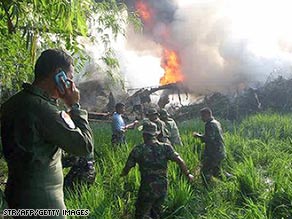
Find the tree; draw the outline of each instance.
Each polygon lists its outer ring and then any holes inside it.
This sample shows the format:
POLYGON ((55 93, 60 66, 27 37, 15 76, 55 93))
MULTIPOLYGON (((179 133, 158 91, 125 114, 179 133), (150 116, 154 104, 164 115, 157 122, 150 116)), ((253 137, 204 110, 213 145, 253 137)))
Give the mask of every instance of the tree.
MULTIPOLYGON (((2 43, 0 45, 0 91, 2 101, 15 92, 19 90, 23 81, 31 81, 33 77, 33 67, 36 58, 41 50, 48 48, 62 47, 79 56, 81 61, 76 65, 82 68, 82 60, 85 59, 82 45, 78 43, 78 36, 87 37, 91 40, 101 40, 106 49, 104 57, 102 57, 106 64, 110 65, 114 68, 118 67, 118 63, 115 59, 111 50, 108 30, 115 37, 120 33, 124 34, 123 23, 129 22, 127 16, 120 16, 126 9, 125 5, 112 0, 103 1, 85 0, 0 0, 0 40, 2 43), (89 33, 90 26, 96 23, 100 25, 96 30, 101 34, 100 39, 94 39, 89 33)), ((131 21, 135 20, 131 15, 131 21)))

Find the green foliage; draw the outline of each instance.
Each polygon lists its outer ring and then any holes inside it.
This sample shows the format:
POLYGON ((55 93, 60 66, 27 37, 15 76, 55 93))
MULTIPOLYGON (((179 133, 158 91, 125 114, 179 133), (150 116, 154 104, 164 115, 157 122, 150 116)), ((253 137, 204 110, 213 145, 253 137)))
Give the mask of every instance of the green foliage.
MULTIPOLYGON (((175 219, 283 219, 292 218, 292 177, 291 144, 289 135, 292 131, 291 115, 260 114, 248 118, 237 124, 231 126, 223 125, 225 129, 225 140, 228 154, 228 158, 224 165, 224 169, 233 174, 233 178, 214 179, 208 191, 204 186, 197 171, 200 158, 196 150, 201 143, 191 136, 192 131, 203 131, 203 123, 197 120, 180 123, 179 125, 185 146, 176 148, 188 166, 195 175, 195 181, 191 184, 186 180, 175 163, 170 163, 168 172, 169 182, 168 196, 164 204, 164 214, 162 218, 175 219), (281 128, 285 127, 285 138, 280 138, 281 128)), ((110 142, 111 136, 110 124, 93 123, 92 127, 94 131, 97 177, 93 186, 89 188, 82 186, 79 192, 66 192, 66 204, 68 209, 85 208, 90 209, 90 218, 125 219, 133 218, 135 202, 139 186, 140 176, 137 167, 131 170, 128 176, 124 178, 119 177, 128 155, 132 147, 142 141, 141 132, 134 130, 127 131, 128 146, 113 149, 110 142)), ((223 120, 222 124, 229 124, 223 120)))
POLYGON ((84 52, 84 48, 79 39, 87 38, 91 41, 104 46, 104 54, 101 58, 105 63, 107 67, 106 71, 113 74, 119 66, 114 54, 111 50, 111 39, 116 38, 119 33, 124 34, 125 27, 128 21, 138 24, 137 20, 134 15, 126 16, 126 6, 113 0, 100 1, 88 0, 0 0, 0 38, 1 42, 0 49, 0 88, 2 101, 15 92, 19 90, 23 81, 31 81, 33 77, 33 66, 37 57, 41 51, 50 48, 62 48, 70 51, 74 56, 78 58, 75 65, 79 71, 82 68, 85 61, 90 58, 84 52), (93 31, 99 35, 93 35, 90 31, 93 31), (94 31, 89 29, 94 27, 94 31))
MULTIPOLYGON (((224 121, 225 137, 228 156, 227 161, 224 165, 224 170, 228 170, 234 177, 230 179, 214 180, 209 190, 204 187, 197 171, 200 158, 199 148, 203 149, 203 145, 191 136, 192 131, 203 131, 203 123, 196 120, 179 124, 184 146, 177 149, 193 173, 197 174, 195 182, 191 184, 187 182, 177 166, 173 162, 169 166, 169 187, 168 196, 165 202, 163 218, 180 219, 231 219, 235 218, 242 219, 273 219, 288 218, 292 216, 292 191, 291 184, 292 176, 290 143, 289 134, 292 130, 292 126, 290 122, 290 116, 283 116, 271 114, 262 114, 247 118, 240 124, 230 124, 224 121), (280 136, 282 132, 284 126, 284 138, 280 136)), ((135 200, 139 186, 139 173, 137 168, 133 169, 127 178, 120 179, 119 174, 123 167, 131 148, 142 140, 139 132, 135 130, 127 132, 128 146, 115 149, 110 145, 110 126, 94 124, 97 160, 97 167, 100 172, 97 180, 91 191, 96 194, 95 198, 104 201, 91 206, 93 218, 133 218, 135 200)), ((80 202, 76 195, 67 196, 66 202, 71 204, 68 208, 76 208, 76 204, 80 202)), ((82 193, 81 197, 87 194, 82 193)))

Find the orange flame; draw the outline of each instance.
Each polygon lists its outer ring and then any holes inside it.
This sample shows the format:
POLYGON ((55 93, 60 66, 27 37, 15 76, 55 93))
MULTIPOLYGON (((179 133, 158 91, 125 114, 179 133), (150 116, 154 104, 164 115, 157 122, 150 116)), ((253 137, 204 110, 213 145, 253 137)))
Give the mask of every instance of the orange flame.
POLYGON ((138 13, 143 21, 145 22, 149 22, 151 20, 152 16, 152 12, 150 8, 146 3, 141 0, 140 0, 136 2, 136 8, 138 12, 138 13))
POLYGON ((172 50, 164 49, 163 54, 163 61, 161 65, 165 72, 163 77, 161 77, 160 82, 161 85, 164 85, 172 83, 181 82, 184 80, 184 77, 181 70, 180 62, 178 54, 176 52, 172 50))

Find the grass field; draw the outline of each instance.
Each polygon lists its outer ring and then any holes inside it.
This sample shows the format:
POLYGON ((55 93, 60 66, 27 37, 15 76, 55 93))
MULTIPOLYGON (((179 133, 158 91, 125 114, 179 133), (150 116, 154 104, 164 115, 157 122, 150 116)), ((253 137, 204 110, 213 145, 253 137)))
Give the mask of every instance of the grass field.
MULTIPOLYGON (((206 218, 215 219, 232 218, 260 219, 269 218, 273 219, 292 218, 292 117, 288 115, 284 116, 273 114, 264 114, 247 118, 239 124, 233 124, 222 121, 225 132, 226 145, 228 156, 224 169, 233 174, 235 178, 227 180, 214 180, 209 190, 206 190, 197 174, 200 157, 200 153, 203 149, 203 145, 191 136, 193 130, 203 131, 203 123, 199 121, 190 121, 179 124, 184 146, 176 149, 185 160, 188 166, 197 177, 194 183, 190 184, 181 174, 178 167, 172 162, 169 166, 169 192, 164 206, 165 210, 163 218, 175 218, 179 219, 206 218)), ((139 185, 139 173, 138 168, 133 169, 126 178, 120 178, 119 176, 131 148, 136 144, 142 141, 141 134, 137 131, 131 131, 127 132, 128 147, 113 149, 109 143, 111 134, 110 129, 107 125, 93 124, 95 138, 97 178, 95 185, 88 189, 83 189, 81 196, 74 194, 67 194, 66 199, 67 208, 88 208, 91 212, 91 218, 117 219, 128 218, 133 218, 134 206, 136 196, 139 185)))
MULTIPOLYGON (((195 182, 189 184, 178 168, 173 162, 169 166, 169 193, 164 205, 164 219, 201 219, 205 218, 212 219, 285 219, 292 218, 292 115, 281 116, 277 114, 260 114, 247 118, 238 124, 233 124, 226 121, 221 121, 224 128, 227 153, 227 159, 224 165, 224 169, 233 174, 234 178, 219 180, 215 179, 207 191, 198 175, 198 169, 200 157, 200 153, 203 149, 203 145, 191 136, 192 131, 203 131, 203 123, 198 120, 184 122, 179 124, 184 145, 183 147, 176 148, 186 162, 188 166, 196 176, 195 182)), ((127 177, 121 179, 119 175, 126 161, 128 155, 132 147, 142 141, 141 133, 136 130, 127 132, 128 146, 113 149, 110 143, 111 132, 108 124, 95 124, 91 126, 94 130, 97 176, 95 184, 89 188, 82 187, 80 193, 66 193, 66 204, 68 209, 84 208, 90 209, 91 215, 87 218, 98 219, 128 219, 133 218, 135 200, 139 184, 139 172, 137 167, 133 169, 127 177)))

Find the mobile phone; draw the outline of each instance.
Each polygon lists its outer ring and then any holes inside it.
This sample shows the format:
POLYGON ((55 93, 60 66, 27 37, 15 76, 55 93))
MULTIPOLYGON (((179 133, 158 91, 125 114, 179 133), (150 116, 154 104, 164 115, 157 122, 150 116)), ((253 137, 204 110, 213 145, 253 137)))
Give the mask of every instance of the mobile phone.
POLYGON ((62 78, 65 81, 66 85, 66 87, 69 87, 70 86, 70 82, 69 82, 66 74, 62 69, 60 72, 55 75, 54 80, 58 88, 61 93, 65 93, 64 86, 62 82, 62 78))

